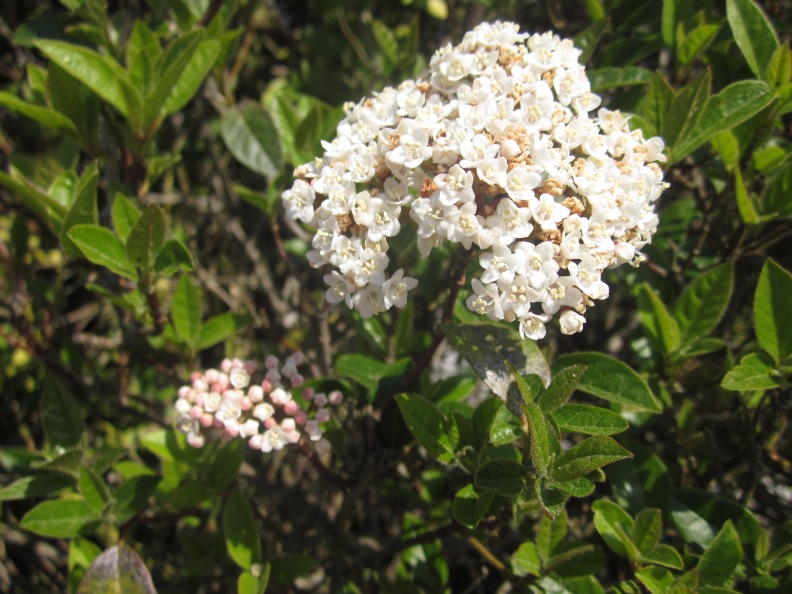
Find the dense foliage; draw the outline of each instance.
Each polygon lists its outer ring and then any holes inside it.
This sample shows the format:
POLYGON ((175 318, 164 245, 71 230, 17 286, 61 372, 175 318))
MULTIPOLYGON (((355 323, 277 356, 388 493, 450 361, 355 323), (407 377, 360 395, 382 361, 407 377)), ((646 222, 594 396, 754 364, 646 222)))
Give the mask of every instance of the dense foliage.
MULTIPOLYGON (((591 0, 525 3, 508 0, 299 1, 213 0, 11 0, 0 5, 0 391, 0 592, 441 592, 792 592, 792 449, 788 431, 792 369, 792 191, 790 3, 783 0, 591 0), (554 32, 580 50, 539 75, 538 89, 561 106, 557 120, 632 139, 631 149, 599 149, 554 130, 554 139, 507 128, 471 112, 478 102, 470 58, 457 78, 473 87, 436 94, 450 79, 432 55, 481 23, 512 20, 526 34, 554 32), (610 231, 609 260, 592 265, 593 289, 570 278, 598 255, 564 256, 573 225, 614 223, 596 214, 600 191, 571 191, 538 164, 537 142, 556 149, 568 141, 579 166, 630 171, 627 154, 637 155, 662 194, 641 187, 646 226, 610 231), (469 144, 452 154, 434 152, 442 142, 403 120, 381 120, 379 144, 345 155, 342 140, 376 102, 396 101, 410 118, 430 95, 448 129, 464 119, 489 162, 473 159, 469 144), (541 277, 519 287, 493 263, 514 240, 529 259, 539 253, 541 277), (363 278, 314 238, 320 226, 374 263, 363 278), (364 200, 321 219, 314 215, 342 175, 357 172, 346 187, 364 200), (523 214, 503 247, 478 255, 503 239, 508 207, 523 214), (434 218, 463 217, 479 231, 432 227, 434 218), (541 307, 521 310, 512 289, 541 307), (581 86, 564 100, 562 76, 581 86), (616 109, 630 118, 610 128, 616 109), (386 205, 396 186, 400 208, 386 205)), ((535 91, 528 74, 496 108, 500 118, 535 91)), ((513 55, 491 49, 484 63, 517 78, 513 55)))

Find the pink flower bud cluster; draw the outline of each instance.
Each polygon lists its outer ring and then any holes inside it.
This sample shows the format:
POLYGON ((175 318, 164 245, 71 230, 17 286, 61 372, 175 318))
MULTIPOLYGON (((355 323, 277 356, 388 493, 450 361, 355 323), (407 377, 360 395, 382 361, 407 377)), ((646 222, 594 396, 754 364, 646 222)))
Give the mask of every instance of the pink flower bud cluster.
POLYGON ((198 448, 204 445, 207 437, 214 434, 226 441, 237 437, 247 439, 251 448, 267 452, 282 449, 285 445, 298 443, 304 437, 312 441, 318 441, 323 435, 322 425, 332 419, 331 407, 339 405, 343 400, 342 392, 316 393, 311 387, 304 387, 304 378, 297 369, 304 361, 304 354, 297 352, 286 358, 282 365, 278 358, 272 355, 267 357, 263 366, 264 378, 258 383, 251 382, 252 376, 259 371, 259 365, 251 361, 244 362, 238 359, 224 359, 219 368, 192 373, 190 384, 180 387, 175 405, 178 416, 176 424, 179 430, 186 434, 189 445, 198 448))

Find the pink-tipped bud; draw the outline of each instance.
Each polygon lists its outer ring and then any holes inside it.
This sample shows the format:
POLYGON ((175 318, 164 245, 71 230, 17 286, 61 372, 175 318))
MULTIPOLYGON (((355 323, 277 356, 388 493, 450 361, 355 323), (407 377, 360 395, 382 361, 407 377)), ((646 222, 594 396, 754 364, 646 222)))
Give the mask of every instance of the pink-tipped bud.
POLYGON ((300 434, 299 432, 295 430, 296 431, 286 432, 286 438, 288 442, 293 444, 298 442, 300 438, 300 434))
POLYGON ((302 410, 298 410, 294 415, 294 419, 297 424, 301 426, 305 424, 308 418, 306 413, 302 410))
POLYGON ((340 405, 343 401, 343 395, 340 391, 336 390, 331 392, 328 396, 328 403, 334 406, 340 405))
POLYGON ((258 434, 251 436, 251 437, 248 443, 251 448, 260 450, 263 442, 262 441, 263 437, 261 434, 258 434))
POLYGON ((222 360, 220 368, 225 374, 229 373, 232 368, 232 360, 227 358, 222 360))
POLYGON ((252 402, 248 396, 243 396, 240 401, 240 408, 244 411, 246 411, 251 410, 252 406, 252 402))
POLYGON ((216 383, 220 381, 221 373, 216 369, 210 369, 205 372, 205 378, 207 382, 211 384, 216 383))
POLYGON ((266 379, 270 381, 274 385, 279 383, 281 379, 281 374, 277 369, 273 368, 268 371, 266 375, 266 379))
POLYGON ((200 418, 200 423, 202 427, 208 428, 215 424, 215 420, 214 416, 208 413, 204 413, 200 418))
POLYGON ((225 428, 223 434, 223 438, 230 437, 238 437, 240 430, 240 425, 236 422, 230 422, 225 425, 225 428))
POLYGON ((193 406, 189 412, 190 417, 194 419, 199 419, 204 413, 204 409, 199 406, 193 406))
POLYGON ((181 386, 178 391, 177 394, 179 398, 187 399, 187 396, 191 389, 190 387, 185 385, 186 386, 181 386))
POLYGON ((290 432, 296 430, 296 424, 293 418, 287 418, 281 421, 280 426, 285 432, 290 432))
POLYGON ((191 382, 195 382, 201 379, 202 379, 203 375, 200 371, 195 371, 191 373, 190 378, 191 382))
POLYGON ((305 361, 305 355, 300 351, 295 351, 290 357, 294 363, 294 364, 298 366, 303 364, 305 361))
POLYGON ((296 401, 291 400, 284 403, 283 408, 284 412, 289 415, 293 415, 299 410, 299 406, 296 401))
POLYGON ((325 406, 326 405, 328 401, 327 396, 323 393, 319 393, 314 396, 314 404, 318 407, 320 408, 325 406))
POLYGON ((299 388, 303 385, 304 381, 304 377, 299 374, 295 374, 290 377, 292 387, 295 388, 299 388))
POLYGON ((286 364, 281 368, 281 374, 286 377, 290 378, 297 373, 297 369, 293 364, 289 364, 288 359, 286 364))
POLYGON ((268 379, 264 379, 261 384, 261 386, 265 394, 271 392, 274 386, 274 384, 268 379))
POLYGON ((192 409, 191 404, 186 400, 182 398, 178 398, 175 404, 175 409, 178 413, 183 414, 188 414, 192 409))
POLYGON ((277 422, 272 416, 264 421, 264 426, 266 429, 270 429, 278 424, 277 423, 277 422))
POLYGON ((273 355, 270 355, 266 357, 265 362, 265 367, 269 369, 273 369, 279 366, 279 362, 278 358, 273 355))
POLYGON ((303 399, 307 401, 311 401, 313 399, 315 392, 313 388, 309 387, 302 389, 302 395, 303 399))
POLYGON ((316 413, 315 418, 318 423, 324 423, 328 422, 331 418, 332 414, 330 410, 326 408, 320 408, 316 413))
POLYGON ((254 361, 249 361, 244 362, 243 368, 247 373, 252 375, 252 374, 256 372, 258 366, 257 365, 254 361))
POLYGON ((195 390, 203 392, 203 391, 207 391, 209 386, 203 377, 199 377, 198 379, 194 380, 192 386, 195 390))

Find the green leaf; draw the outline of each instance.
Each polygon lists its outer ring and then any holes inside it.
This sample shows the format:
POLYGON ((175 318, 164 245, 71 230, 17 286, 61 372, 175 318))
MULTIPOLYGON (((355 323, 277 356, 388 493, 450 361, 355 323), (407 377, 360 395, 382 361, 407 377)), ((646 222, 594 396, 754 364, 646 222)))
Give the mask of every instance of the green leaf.
POLYGON ((98 182, 98 166, 95 160, 83 172, 75 188, 75 200, 65 217, 62 225, 60 238, 66 252, 71 256, 78 257, 82 256, 80 249, 74 245, 68 235, 73 226, 83 224, 91 224, 96 225, 98 221, 97 190, 98 182))
POLYGON ((62 454, 43 464, 36 466, 38 469, 50 472, 62 473, 76 480, 79 475, 79 470, 82 464, 83 454, 82 450, 78 449, 68 450, 62 454))
POLYGON ((46 88, 46 96, 49 104, 52 108, 71 120, 75 124, 79 138, 84 144, 98 148, 99 140, 100 98, 65 70, 54 63, 50 63, 47 73, 46 88))
POLYGON ((165 114, 175 113, 183 108, 192 98, 198 90, 220 55, 222 45, 219 40, 209 39, 201 41, 190 60, 182 70, 163 106, 165 114))
POLYGON ((681 556, 675 549, 668 545, 659 544, 650 550, 644 553, 642 552, 637 559, 643 563, 649 563, 673 569, 680 570, 684 569, 684 562, 681 556))
POLYGON ((706 50, 716 37, 721 27, 719 24, 704 24, 697 27, 688 33, 679 47, 677 51, 677 58, 682 65, 686 65, 690 63, 699 55, 706 50))
POLYGON ((567 532, 568 517, 566 511, 563 511, 557 518, 551 519, 544 515, 540 518, 536 541, 537 550, 542 559, 547 560, 551 558, 554 550, 563 540, 567 532))
POLYGON ((104 267, 116 274, 131 280, 137 280, 137 274, 134 267, 127 257, 123 246, 117 236, 108 229, 95 225, 76 225, 68 232, 68 237, 90 262, 104 267))
POLYGON ((685 288, 675 305, 673 314, 679 328, 683 344, 688 344, 708 335, 713 331, 725 312, 732 293, 733 283, 733 265, 729 263, 724 263, 696 277, 694 281, 685 288))
POLYGON ((281 150, 277 130, 269 117, 258 104, 251 103, 244 103, 225 112, 221 119, 221 135, 226 145, 234 157, 245 166, 271 180, 279 174, 282 166, 281 150))
POLYGON ((635 409, 653 412, 660 412, 661 408, 645 381, 634 371, 624 363, 602 353, 590 352, 585 352, 560 356, 553 367, 559 369, 574 365, 586 366, 587 370, 579 384, 577 389, 612 402, 623 404, 635 409))
POLYGON ((238 489, 234 489, 224 507, 222 520, 227 550, 234 562, 244 569, 250 569, 253 564, 261 563, 261 545, 254 516, 248 500, 242 496, 238 489))
POLYGON ((164 242, 167 225, 167 220, 164 212, 161 207, 155 204, 149 204, 143 212, 138 220, 130 230, 127 238, 125 247, 127 256, 134 265, 143 271, 143 278, 148 279, 158 254, 164 242))
POLYGON ((646 330, 649 339, 664 356, 668 356, 680 347, 680 331, 676 322, 669 313, 665 305, 652 287, 645 283, 638 287, 638 305, 642 324, 646 330))
POLYGON ((710 69, 707 69, 698 77, 676 93, 664 116, 661 131, 661 135, 668 147, 673 147, 672 154, 676 154, 676 144, 687 137, 698 121, 709 99, 711 79, 710 69))
POLYGON ((108 549, 96 557, 86 572, 77 590, 77 594, 157 594, 150 574, 143 561, 134 550, 121 544, 108 549))
POLYGON ((103 56, 88 48, 61 41, 37 39, 33 44, 46 55, 49 59, 117 109, 124 117, 129 115, 127 100, 121 87, 126 77, 124 69, 109 56, 103 56))
POLYGON ((582 404, 567 404, 553 413, 553 417, 561 429, 565 431, 582 433, 592 435, 613 435, 629 429, 629 423, 620 415, 610 410, 595 406, 582 404))
POLYGON ((484 489, 477 491, 473 484, 468 484, 457 492, 454 498, 451 511, 454 519, 465 527, 472 529, 476 528, 483 517, 489 508, 495 495, 493 490, 484 489))
POLYGON ((743 222, 749 225, 756 225, 759 221, 759 216, 755 206, 753 197, 748 193, 740 168, 736 165, 734 169, 735 183, 735 195, 740 216, 743 222))
POLYGON ((342 108, 332 109, 324 104, 318 104, 313 106, 299 124, 294 136, 295 155, 300 156, 300 161, 306 161, 323 152, 321 141, 331 139, 336 136, 336 127, 345 114, 342 108))
POLYGON ((587 74, 591 84, 592 91, 600 91, 617 87, 649 84, 653 79, 653 73, 643 68, 632 66, 626 66, 624 67, 608 67, 591 70, 587 74))
POLYGON ((592 436, 579 443, 561 454, 554 462, 551 475, 555 481, 568 481, 587 474, 603 466, 619 460, 631 457, 631 453, 609 437, 601 436, 592 436))
POLYGON ((80 469, 79 484, 79 490, 88 506, 95 512, 99 513, 104 508, 110 497, 109 493, 103 479, 89 468, 83 467, 80 469))
POLYGON ((79 405, 68 390, 58 381, 50 377, 44 385, 41 406, 41 415, 48 440, 51 446, 61 446, 66 448, 78 445, 85 430, 85 426, 79 405))
POLYGON ((524 466, 517 461, 506 459, 488 460, 479 467, 475 474, 475 486, 481 489, 487 489, 505 497, 513 497, 520 494, 527 483, 528 473, 524 466))
POLYGON ((548 414, 552 413, 565 403, 569 399, 576 388, 587 371, 587 367, 583 366, 567 366, 554 371, 552 381, 549 387, 540 393, 536 400, 537 403, 544 413, 548 414))
POLYGON ((553 454, 550 439, 551 430, 548 426, 547 421, 539 406, 536 403, 528 402, 523 407, 527 418, 528 424, 530 443, 530 455, 532 463, 537 473, 541 476, 546 475, 547 470, 553 461, 553 454))
POLYGON ((545 515, 551 519, 557 518, 564 510, 568 495, 563 491, 556 487, 545 484, 544 479, 540 477, 534 481, 534 492, 545 515))
POLYGON ((168 239, 164 243, 156 258, 155 265, 155 269, 158 274, 164 276, 171 276, 180 271, 190 271, 194 270, 194 265, 192 256, 187 247, 180 241, 176 239, 168 239))
POLYGON ((177 39, 169 46, 156 67, 157 73, 154 86, 150 93, 145 97, 144 120, 148 126, 156 121, 165 104, 176 91, 176 84, 184 73, 204 36, 205 31, 200 29, 188 32, 177 39))
POLYGON ((700 118, 692 129, 680 137, 679 142, 674 144, 671 156, 671 161, 678 161, 720 133, 735 127, 761 111, 773 101, 775 93, 765 82, 754 80, 733 82, 717 94, 711 97, 700 118))
POLYGON ((578 61, 582 64, 587 64, 600 42, 605 32, 608 25, 608 20, 604 18, 598 20, 578 34, 573 39, 575 47, 583 51, 578 61))
POLYGON ((674 98, 673 90, 659 73, 655 73, 653 78, 646 92, 641 112, 644 117, 652 126, 655 134, 662 130, 664 125, 666 114, 674 98))
POLYGON ((161 54, 160 46, 154 34, 144 20, 136 20, 126 46, 126 64, 129 71, 130 82, 142 91, 143 96, 148 93, 154 67, 161 54))
POLYGON ((254 566, 251 570, 243 571, 240 575, 237 582, 237 594, 265 594, 269 582, 271 567, 269 563, 266 563, 261 566, 254 566))
POLYGON ((504 404, 502 400, 495 398, 488 398, 479 404, 474 412, 472 420, 476 449, 480 449, 488 442, 490 435, 490 430, 498 412, 504 404))
POLYGON ((541 561, 535 544, 529 540, 521 544, 518 549, 511 557, 511 565, 513 573, 519 577, 530 575, 538 577, 542 575, 541 561))
POLYGON ((594 490, 596 486, 593 481, 585 477, 579 477, 570 481, 560 482, 553 483, 553 486, 572 496, 580 498, 589 496, 594 490))
POLYGON ((340 355, 336 362, 336 371, 339 375, 349 377, 366 388, 372 396, 377 390, 379 382, 384 379, 404 373, 399 361, 412 361, 409 359, 402 359, 390 365, 364 355, 356 354, 340 355))
POLYGON ((76 126, 72 120, 59 112, 44 106, 34 104, 23 100, 8 92, 0 91, 0 105, 27 117, 46 127, 67 130, 72 132, 76 132, 76 126))
POLYGON ((520 404, 507 397, 510 385, 514 382, 514 376, 505 363, 508 359, 522 376, 538 375, 546 386, 550 383, 551 376, 549 367, 543 355, 535 342, 521 339, 516 329, 493 323, 480 324, 461 324, 445 325, 441 327, 451 346, 465 358, 477 374, 496 395, 505 400, 511 411, 520 415, 520 404))
POLYGON ((792 353, 792 300, 792 274, 780 266, 773 259, 768 259, 763 266, 755 293, 754 308, 754 321, 757 338, 761 347, 772 356, 777 365, 786 360, 792 353))
POLYGON ((126 242, 128 235, 135 224, 139 219, 141 214, 139 209, 136 204, 119 191, 115 196, 112 208, 112 220, 114 229, 122 241, 126 242))
POLYGON ((788 43, 781 45, 775 50, 767 68, 765 76, 767 81, 770 86, 777 89, 789 83, 792 78, 792 52, 788 43))
POLYGON ((727 521, 704 552, 697 565, 699 585, 721 586, 726 584, 742 559, 743 553, 737 533, 731 521, 727 521))
POLYGON ((598 500, 591 505, 594 513, 594 526, 609 548, 619 555, 626 556, 628 547, 632 544, 628 535, 634 530, 634 520, 618 504, 605 500, 598 500))
POLYGON ((630 535, 631 539, 643 554, 651 550, 658 544, 662 530, 662 519, 660 509, 654 508, 643 509, 636 517, 634 525, 630 535))
POLYGON ((665 594, 671 591, 671 587, 674 581, 674 575, 666 569, 659 567, 650 567, 642 567, 634 573, 636 577, 647 589, 652 594, 665 594))
POLYGON ((193 349, 198 337, 201 326, 201 304, 200 297, 189 276, 182 274, 173 297, 172 310, 173 325, 177 335, 188 345, 193 349))
POLYGON ((201 350, 208 348, 225 340, 248 325, 251 319, 250 316, 243 314, 235 314, 226 312, 208 319, 201 326, 198 335, 195 348, 201 350))
POLYGON ((160 476, 144 474, 127 479, 115 493, 113 498, 112 513, 117 526, 124 524, 135 516, 147 503, 149 498, 154 492, 162 479, 160 476))
POLYGON ((29 476, 23 477, 9 484, 0 487, 0 502, 7 501, 13 501, 27 499, 33 499, 53 495, 73 485, 75 481, 70 476, 58 474, 43 474, 41 475, 29 476))
POLYGON ((764 78, 765 70, 779 44, 774 29, 767 18, 757 4, 752 0, 726 0, 727 19, 735 40, 751 69, 758 78, 764 78))
POLYGON ((5 172, 0 170, 0 184, 12 193, 17 200, 34 213, 45 223, 57 230, 66 214, 67 210, 65 206, 49 196, 31 181, 24 178, 13 177, 5 172))
POLYGON ((25 514, 19 524, 22 528, 43 536, 59 538, 71 538, 79 536, 84 532, 90 531, 92 525, 97 523, 97 516, 84 501, 72 499, 61 499, 59 500, 49 500, 38 504, 25 514))
POLYGON ((453 459, 453 452, 447 437, 447 420, 432 402, 417 394, 410 394, 404 393, 396 396, 396 402, 407 426, 418 442, 434 457, 445 463, 453 459))
POLYGON ((770 357, 763 353, 750 353, 742 358, 739 364, 730 370, 724 377, 720 386, 727 390, 738 391, 763 390, 775 388, 781 386, 781 379, 775 376, 775 367, 770 357))

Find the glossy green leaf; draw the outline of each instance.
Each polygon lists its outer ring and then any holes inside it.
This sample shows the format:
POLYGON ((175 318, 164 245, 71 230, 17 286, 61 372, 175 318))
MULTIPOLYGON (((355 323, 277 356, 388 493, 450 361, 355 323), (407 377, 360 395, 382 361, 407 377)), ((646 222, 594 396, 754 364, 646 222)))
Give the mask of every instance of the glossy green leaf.
POLYGON ((546 560, 550 559, 555 549, 563 540, 567 532, 567 528, 568 520, 566 510, 555 519, 551 519, 546 516, 540 517, 536 540, 536 544, 539 555, 542 559, 546 560))
POLYGON ((678 161, 723 131, 733 128, 761 111, 773 101, 775 94, 765 82, 754 80, 733 82, 717 94, 711 97, 703 111, 701 117, 692 128, 679 137, 679 142, 674 144, 672 152, 672 161, 678 161))
POLYGON ((106 228, 95 225, 76 225, 69 230, 68 237, 90 262, 104 267, 118 275, 133 280, 137 280, 137 274, 133 265, 128 258, 121 242, 115 234, 106 228))
POLYGON ((553 461, 553 454, 550 442, 550 430, 544 415, 538 405, 532 402, 527 402, 523 408, 527 417, 530 443, 530 457, 535 470, 540 476, 544 476, 553 461))
POLYGON ((255 565, 249 570, 243 571, 240 575, 237 581, 237 594, 265 594, 269 582, 271 567, 269 563, 261 565, 255 565))
POLYGON ((671 587, 674 581, 674 575, 666 569, 661 567, 650 566, 641 568, 634 573, 636 577, 647 589, 652 594, 665 594, 671 591, 671 587))
POLYGON ((646 69, 634 66, 626 66, 624 67, 608 67, 591 70, 587 74, 590 81, 592 90, 597 92, 608 89, 626 86, 642 85, 650 83, 653 78, 653 73, 646 69))
POLYGON ((279 174, 282 164, 281 152, 277 130, 269 117, 258 104, 244 103, 237 107, 226 111, 221 118, 221 135, 230 152, 241 163, 252 170, 272 180, 279 174))
POLYGON ((433 456, 444 462, 449 462, 453 457, 453 452, 446 435, 446 419, 433 403, 418 394, 410 394, 404 393, 396 396, 396 402, 407 426, 418 442, 433 456))
POLYGON ((479 449, 488 442, 490 434, 490 430, 497 414, 503 405, 503 401, 496 398, 488 398, 479 404, 475 409, 472 420, 476 448, 479 449))
POLYGON ((85 426, 80 407, 69 391, 58 381, 54 378, 49 378, 44 385, 41 407, 41 415, 48 440, 51 446, 61 446, 67 448, 78 444, 85 430, 85 426))
POLYGON ((582 433, 592 435, 613 435, 629 429, 629 423, 620 415, 610 410, 594 406, 582 404, 567 404, 553 413, 553 417, 563 431, 582 433))
POLYGON ((583 51, 578 61, 582 64, 587 64, 603 37, 608 25, 608 20, 604 18, 597 20, 591 25, 576 35, 573 39, 575 47, 583 51))
POLYGON ((109 56, 103 56, 88 48, 61 41, 38 39, 33 44, 46 55, 49 59, 93 91, 93 92, 116 108, 123 115, 129 115, 127 101, 121 87, 126 76, 122 67, 109 56))
POLYGON ((594 482, 585 477, 579 477, 570 481, 558 482, 554 482, 553 486, 570 495, 579 498, 586 497, 592 494, 596 486, 594 482))
POLYGON ((663 129, 664 121, 670 105, 674 98, 673 90, 665 80, 659 73, 655 73, 646 91, 641 113, 645 119, 650 123, 655 133, 658 133, 663 129))
POLYGON ((592 436, 579 443, 561 454, 554 462, 551 474, 555 481, 568 481, 587 474, 603 466, 619 460, 631 457, 631 453, 609 437, 601 436, 592 436))
POLYGON ((731 521, 727 521, 704 552, 697 565, 699 585, 722 586, 728 581, 742 559, 743 553, 738 535, 731 521))
POLYGON ((650 340, 662 355, 668 356, 680 347, 680 331, 676 321, 670 314, 665 305, 652 287, 645 283, 638 287, 638 306, 642 323, 650 340))
POLYGON ((115 196, 111 212, 112 218, 113 226, 117 234, 123 242, 125 242, 131 230, 140 217, 140 211, 137 205, 123 194, 119 192, 115 196))
POLYGON ((545 515, 551 519, 557 518, 564 511, 566 502, 569 496, 565 492, 554 486, 546 484, 543 478, 539 477, 534 482, 534 493, 545 515))
POLYGON ((757 212, 753 197, 748 192, 740 168, 736 166, 734 169, 735 183, 735 195, 739 213, 743 222, 749 225, 753 225, 759 222, 759 216, 757 212))
POLYGON ((48 128, 56 128, 75 132, 76 128, 75 124, 66 116, 50 108, 25 101, 10 93, 4 91, 0 91, 0 105, 29 118, 48 128))
POLYGON ((148 93, 154 68, 161 54, 160 46, 153 32, 145 22, 139 19, 135 23, 126 45, 126 63, 129 73, 131 83, 141 90, 141 94, 145 96, 148 93))
POLYGON ((59 229, 67 210, 63 205, 49 196, 40 188, 25 178, 14 177, 0 170, 0 184, 12 193, 17 200, 34 213, 46 224, 51 225, 55 230, 59 229))
MULTIPOLYGON (((384 363, 366 355, 358 354, 345 354, 338 357, 336 364, 336 371, 339 375, 349 377, 366 388, 373 397, 381 380, 399 375, 403 372, 400 363, 390 364, 384 363)), ((411 362, 411 359, 403 359, 399 361, 411 362)))
POLYGON ((554 412, 560 407, 569 399, 576 388, 587 371, 587 367, 579 365, 570 365, 554 371, 551 384, 544 390, 539 395, 535 400, 544 413, 549 414, 554 412))
POLYGON ((173 297, 172 310, 173 325, 177 335, 187 344, 191 346, 195 345, 201 326, 201 300, 198 292, 188 275, 182 275, 180 279, 173 297))
POLYGON ((598 500, 591 505, 594 513, 594 526, 609 548, 621 556, 627 556, 627 547, 632 543, 626 543, 634 528, 634 520, 618 504, 605 500, 598 500))
POLYGON ((781 386, 781 379, 776 376, 775 369, 772 359, 764 353, 750 353, 742 358, 739 364, 731 369, 724 377, 720 386, 727 390, 740 391, 772 389, 781 386))
POLYGON ((649 508, 641 511, 635 518, 635 522, 630 535, 631 539, 642 553, 650 551, 658 544, 662 530, 662 518, 660 509, 654 508, 649 508))
POLYGON ((493 323, 459 324, 442 326, 441 329, 451 344, 468 362, 477 374, 496 395, 506 400, 508 407, 516 414, 520 414, 519 403, 510 401, 507 396, 514 377, 504 361, 510 361, 519 374, 525 376, 538 375, 546 386, 550 383, 551 376, 548 364, 535 342, 521 339, 516 329, 493 323))
POLYGON ((172 89, 165 102, 163 108, 165 114, 173 113, 183 108, 194 96, 220 55, 222 45, 219 40, 207 39, 200 42, 190 59, 180 73, 174 84, 172 89))
POLYGON ((149 572, 145 564, 135 551, 121 544, 108 549, 96 557, 86 572, 77 590, 77 594, 156 594, 156 590, 149 572))
POLYGON ((773 359, 778 364, 787 359, 792 353, 792 300, 792 274, 780 266, 772 259, 768 259, 762 269, 756 291, 753 310, 756 334, 760 345, 773 359))
POLYGON ((779 44, 774 29, 767 18, 754 0, 726 0, 726 7, 727 19, 735 40, 751 69, 758 78, 764 78, 765 70, 779 44))
POLYGON ((792 52, 788 43, 781 45, 774 51, 766 70, 765 77, 769 85, 774 88, 778 88, 784 86, 792 80, 792 52))
POLYGON ((517 461, 505 459, 490 460, 481 465, 474 475, 476 488, 490 490, 506 497, 513 497, 519 494, 526 485, 528 474, 524 466, 517 461))
POLYGON ((43 470, 49 472, 61 473, 75 479, 79 478, 79 472, 83 459, 83 451, 80 449, 71 449, 40 465, 35 465, 39 470, 43 470))
POLYGON ((641 562, 654 564, 673 569, 680 570, 684 569, 684 562, 680 554, 675 549, 668 545, 659 544, 648 551, 641 553, 638 558, 641 562))
POLYGON ((126 253, 133 265, 142 270, 146 279, 149 275, 158 254, 164 243, 167 224, 166 216, 161 207, 155 204, 149 204, 129 232, 125 245, 126 253))
POLYGON ((684 290, 675 305, 673 314, 680 331, 682 343, 691 343, 710 334, 715 328, 725 312, 731 296, 733 285, 733 264, 725 263, 697 276, 684 290))
POLYGON ((75 199, 64 219, 61 229, 61 239, 65 251, 72 256, 79 258, 82 254, 79 248, 75 246, 69 237, 69 232, 74 226, 84 224, 96 225, 98 221, 98 214, 97 191, 99 174, 97 162, 93 161, 84 171, 78 181, 74 191, 75 199))
POLYGON ((257 527, 253 513, 248 500, 242 496, 238 489, 235 489, 230 496, 223 510, 222 520, 227 550, 234 562, 244 569, 250 569, 253 564, 261 563, 261 545, 257 527))
POLYGON ((134 517, 148 502, 149 497, 153 494, 162 479, 160 476, 144 474, 127 479, 115 493, 111 510, 116 524, 120 526, 134 517))
POLYGON ((79 482, 78 483, 80 492, 88 506, 95 512, 99 513, 104 508, 110 497, 109 493, 102 477, 97 474, 89 468, 83 467, 80 470, 79 482))
POLYGON ((167 239, 157 255, 155 262, 155 269, 158 274, 164 276, 171 276, 180 271, 190 271, 194 270, 194 265, 191 253, 185 245, 180 241, 176 239, 167 239))
POLYGON ((681 537, 688 543, 697 545, 703 549, 710 544, 726 521, 732 521, 743 547, 750 550, 754 547, 761 529, 756 519, 750 511, 730 500, 708 493, 691 489, 675 489, 667 497, 667 502, 673 523, 681 537))
POLYGON ((580 365, 588 367, 586 372, 578 385, 579 390, 599 397, 611 402, 623 404, 635 409, 653 412, 659 412, 661 408, 645 381, 633 370, 624 363, 605 354, 593 352, 585 352, 560 356, 553 367, 559 369, 573 365, 580 365))
POLYGON ((335 137, 338 123, 346 115, 341 108, 333 109, 322 103, 313 106, 301 121, 296 130, 294 136, 295 155, 299 156, 301 161, 310 160, 314 156, 323 152, 321 140, 330 141, 335 137))
POLYGON ((250 316, 242 314, 234 314, 226 312, 210 318, 203 323, 199 331, 196 343, 196 349, 201 350, 215 345, 225 340, 246 327, 250 322, 250 316))
POLYGON ((489 508, 495 495, 495 491, 487 489, 476 490, 473 484, 468 484, 457 492, 454 498, 451 511, 453 518, 458 522, 464 526, 471 529, 476 528, 483 517, 489 508))
POLYGON ((719 24, 704 24, 695 28, 685 35, 684 40, 679 47, 677 51, 677 58, 682 65, 686 65, 690 63, 708 48, 717 35, 721 28, 719 24))
POLYGON ((97 518, 94 512, 84 501, 76 499, 61 499, 59 500, 50 500, 40 503, 31 509, 25 514, 20 522, 22 528, 43 536, 59 538, 71 538, 76 537, 89 530, 97 524, 97 518))
POLYGON ((14 501, 26 499, 32 499, 54 495, 74 484, 74 480, 69 476, 61 474, 42 474, 40 475, 28 476, 20 478, 9 484, 0 487, 0 502, 7 501, 14 501))

